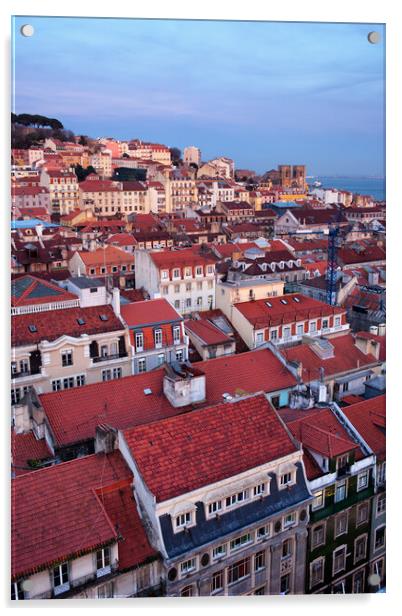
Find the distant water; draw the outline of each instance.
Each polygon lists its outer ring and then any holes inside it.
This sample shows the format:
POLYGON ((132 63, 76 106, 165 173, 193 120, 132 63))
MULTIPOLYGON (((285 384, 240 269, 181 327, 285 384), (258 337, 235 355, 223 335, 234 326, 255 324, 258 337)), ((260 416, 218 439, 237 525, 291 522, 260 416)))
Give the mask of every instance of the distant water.
POLYGON ((386 189, 385 188, 385 178, 365 177, 318 176, 307 180, 310 185, 317 180, 321 182, 323 188, 332 188, 349 191, 353 193, 373 196, 372 197, 376 200, 380 201, 385 200, 386 189))

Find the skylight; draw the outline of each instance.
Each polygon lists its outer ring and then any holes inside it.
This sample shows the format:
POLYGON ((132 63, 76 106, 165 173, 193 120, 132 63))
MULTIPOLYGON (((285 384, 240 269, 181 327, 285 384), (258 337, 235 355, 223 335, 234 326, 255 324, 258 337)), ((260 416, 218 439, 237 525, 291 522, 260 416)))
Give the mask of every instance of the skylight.
POLYGON ((31 324, 28 327, 29 331, 32 333, 38 332, 37 331, 37 327, 35 325, 31 324))
POLYGON ((85 324, 85 319, 81 318, 77 318, 77 322, 80 326, 85 324))
POLYGON ((108 316, 104 314, 101 314, 99 317, 101 321, 106 321, 108 320, 108 316))
POLYGON ((271 308, 272 306, 272 304, 268 301, 267 300, 266 305, 271 308))
POLYGON ((300 299, 297 297, 293 297, 293 299, 296 303, 300 303, 300 299))
POLYGON ((281 303, 286 305, 288 303, 287 300, 283 299, 280 300, 281 303))

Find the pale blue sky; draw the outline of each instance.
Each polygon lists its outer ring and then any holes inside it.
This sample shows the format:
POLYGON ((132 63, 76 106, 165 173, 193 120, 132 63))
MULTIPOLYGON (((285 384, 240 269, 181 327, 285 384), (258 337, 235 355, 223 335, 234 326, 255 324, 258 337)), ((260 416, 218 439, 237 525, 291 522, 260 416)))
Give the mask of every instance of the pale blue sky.
POLYGON ((14 53, 15 109, 17 113, 38 113, 60 119, 66 128, 95 137, 108 135, 124 139, 137 137, 183 148, 193 144, 199 146, 205 159, 218 155, 234 157, 237 166, 251 168, 261 172, 283 163, 306 163, 310 174, 384 175, 384 70, 385 28, 380 25, 302 23, 234 22, 18 17, 15 21, 14 53), (18 33, 24 22, 35 26, 35 36, 27 39, 18 33), (377 45, 368 44, 367 35, 371 30, 381 31, 381 42, 377 45))

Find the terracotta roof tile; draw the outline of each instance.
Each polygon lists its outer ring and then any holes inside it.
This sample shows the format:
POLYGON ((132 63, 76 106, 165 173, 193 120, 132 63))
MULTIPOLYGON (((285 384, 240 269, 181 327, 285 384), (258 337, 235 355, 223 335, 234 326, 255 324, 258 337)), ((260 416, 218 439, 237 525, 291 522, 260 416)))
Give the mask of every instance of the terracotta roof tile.
POLYGON ((116 539, 117 533, 102 504, 102 499, 94 490, 133 477, 119 451, 109 454, 97 454, 74 460, 23 475, 12 480, 12 528, 11 532, 12 576, 16 578, 48 567, 57 562, 69 559, 93 550, 116 539))
POLYGON ((159 503, 196 489, 225 479, 297 451, 287 432, 264 395, 261 394, 231 403, 226 403, 195 411, 185 416, 179 416, 124 431, 124 438, 146 484, 159 503))
POLYGON ((358 431, 369 446, 379 458, 381 460, 385 459, 386 447, 386 395, 381 395, 346 407, 342 409, 344 413, 358 431))

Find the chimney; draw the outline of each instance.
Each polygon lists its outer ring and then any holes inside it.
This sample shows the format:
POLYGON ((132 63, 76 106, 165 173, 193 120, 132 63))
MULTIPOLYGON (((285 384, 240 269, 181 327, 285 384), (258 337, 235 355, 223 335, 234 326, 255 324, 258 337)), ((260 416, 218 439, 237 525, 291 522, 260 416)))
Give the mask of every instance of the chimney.
POLYGON ((102 452, 107 454, 113 452, 116 447, 117 437, 117 430, 114 428, 106 424, 100 424, 96 427, 95 434, 95 453, 100 453, 102 452))
POLYGON ((112 291, 112 306, 116 316, 120 316, 120 290, 117 288, 113 288, 112 291))

